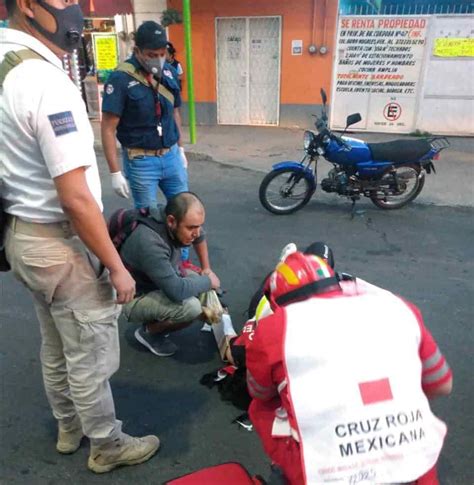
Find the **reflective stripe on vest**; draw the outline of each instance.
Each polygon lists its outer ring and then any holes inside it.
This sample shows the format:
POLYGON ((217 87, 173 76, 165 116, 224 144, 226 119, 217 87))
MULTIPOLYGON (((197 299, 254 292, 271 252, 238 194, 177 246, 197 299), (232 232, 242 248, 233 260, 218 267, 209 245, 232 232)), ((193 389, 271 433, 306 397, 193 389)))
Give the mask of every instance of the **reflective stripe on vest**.
POLYGON ((414 315, 404 302, 390 293, 380 289, 366 294, 331 298, 315 298, 290 305, 285 309, 286 327, 284 350, 289 392, 301 442, 304 470, 307 484, 334 483, 354 483, 354 477, 366 477, 364 483, 392 483, 413 481, 431 469, 437 461, 446 431, 446 426, 433 415, 421 387, 422 364, 418 352, 421 336, 419 325, 414 315))
POLYGON ((261 319, 272 314, 273 314, 270 304, 266 296, 263 296, 260 300, 257 307, 255 315, 255 319, 257 323, 261 319))
POLYGON ((174 106, 175 100, 175 96, 166 87, 154 80, 154 84, 151 86, 147 79, 140 69, 135 68, 135 66, 128 62, 122 62, 115 70, 126 73, 135 79, 142 84, 148 87, 153 87, 156 91, 156 87, 158 84, 158 92, 163 96, 174 106))
POLYGON ((4 82, 9 72, 24 61, 34 59, 41 60, 45 60, 42 56, 38 54, 34 51, 29 49, 22 49, 18 51, 10 51, 6 53, 3 60, 0 65, 0 87, 3 87, 4 82))

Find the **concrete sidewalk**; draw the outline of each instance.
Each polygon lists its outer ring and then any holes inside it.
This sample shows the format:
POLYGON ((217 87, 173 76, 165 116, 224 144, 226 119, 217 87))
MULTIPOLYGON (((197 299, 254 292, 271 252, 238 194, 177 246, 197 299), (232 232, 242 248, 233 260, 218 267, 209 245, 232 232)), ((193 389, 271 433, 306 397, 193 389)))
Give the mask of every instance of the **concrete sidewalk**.
MULTIPOLYGON (((269 171, 273 163, 285 160, 301 160, 304 154, 303 145, 303 130, 266 127, 232 126, 197 126, 197 144, 185 146, 190 159, 209 160, 265 173, 269 171)), ((428 177, 423 191, 417 199, 418 203, 453 206, 474 206, 474 138, 449 137, 450 147, 442 152, 439 161, 434 163, 438 174, 428 177)), ((411 136, 369 133, 354 133, 350 135, 371 142, 384 142, 402 138, 413 139, 411 136)), ((332 166, 324 160, 319 166, 319 180, 323 179, 332 166)), ((341 201, 346 200, 333 195, 319 192, 318 197, 332 203, 337 199, 341 201)), ((187 130, 185 139, 189 140, 187 130)))
MULTIPOLYGON (((302 143, 304 130, 273 127, 231 126, 207 126, 199 125, 197 129, 197 143, 193 145, 189 144, 189 128, 185 127, 185 146, 190 162, 194 160, 207 160, 264 173, 268 172, 273 164, 285 160, 301 160, 304 154, 302 143)), ((474 206, 474 138, 450 137, 451 146, 442 152, 440 160, 435 163, 437 175, 427 177, 426 185, 417 201, 422 203, 453 206, 474 206)), ((412 139, 406 135, 398 135, 367 133, 353 133, 352 136, 371 142, 389 141, 401 138, 412 139)), ((323 178, 332 166, 324 162, 320 164, 319 179, 323 178)), ((92 122, 96 136, 96 147, 100 149, 100 139, 98 122, 92 122)))
MULTIPOLYGON (((270 127, 228 126, 220 126, 197 126, 197 143, 193 145, 187 145, 187 151, 192 153, 201 154, 210 159, 229 164, 266 172, 273 163, 282 160, 301 160, 304 154, 303 147, 303 129, 274 128, 270 127)), ((442 154, 441 160, 451 160, 459 162, 474 162, 474 138, 449 137, 451 147, 442 154)), ((401 138, 417 139, 411 136, 370 133, 360 133, 354 132, 349 135, 370 142, 377 142, 390 141, 401 138)), ((185 139, 189 141, 188 130, 185 126, 185 139)))

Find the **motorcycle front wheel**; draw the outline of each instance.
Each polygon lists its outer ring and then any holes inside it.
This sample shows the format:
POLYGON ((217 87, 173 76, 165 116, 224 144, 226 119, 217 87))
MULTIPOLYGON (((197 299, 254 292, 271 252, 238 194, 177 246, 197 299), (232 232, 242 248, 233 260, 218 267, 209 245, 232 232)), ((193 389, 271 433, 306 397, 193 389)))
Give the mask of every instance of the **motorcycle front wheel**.
POLYGON ((280 215, 290 214, 300 209, 308 203, 314 192, 313 186, 301 171, 290 168, 283 168, 285 169, 275 170, 267 174, 262 181, 259 191, 259 199, 264 208, 275 214, 280 215))
POLYGON ((382 209, 389 210, 399 209, 414 200, 419 194, 423 188, 425 180, 425 174, 418 165, 412 164, 408 164, 388 169, 382 176, 380 180, 379 190, 371 195, 371 201, 378 207, 382 209))

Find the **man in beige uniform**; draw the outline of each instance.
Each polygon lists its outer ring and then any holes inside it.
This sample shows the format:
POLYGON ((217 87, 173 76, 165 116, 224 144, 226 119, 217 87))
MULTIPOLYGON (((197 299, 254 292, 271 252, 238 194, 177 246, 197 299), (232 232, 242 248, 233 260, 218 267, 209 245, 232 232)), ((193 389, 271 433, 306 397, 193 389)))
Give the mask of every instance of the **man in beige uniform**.
POLYGON ((135 283, 123 265, 108 235, 102 212, 100 181, 93 146, 93 134, 80 93, 62 69, 60 58, 80 41, 84 18, 76 0, 6 0, 11 29, 0 29, 0 115, 1 125, 0 194, 7 219, 5 242, 6 254, 15 276, 27 286, 32 293, 42 335, 41 360, 46 393, 59 427, 57 450, 62 453, 72 453, 78 449, 84 434, 90 438, 91 450, 88 465, 91 470, 102 474, 120 465, 130 465, 144 462, 157 451, 160 442, 156 436, 133 438, 121 431, 121 422, 116 419, 109 379, 119 367, 119 343, 117 321, 121 304, 131 301, 135 293, 135 283))

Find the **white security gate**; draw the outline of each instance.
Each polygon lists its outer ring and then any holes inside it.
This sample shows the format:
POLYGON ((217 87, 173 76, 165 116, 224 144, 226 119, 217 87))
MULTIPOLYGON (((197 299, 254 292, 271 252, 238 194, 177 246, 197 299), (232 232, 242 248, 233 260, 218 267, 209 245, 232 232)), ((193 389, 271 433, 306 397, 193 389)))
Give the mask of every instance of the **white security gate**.
POLYGON ((223 124, 264 125, 278 125, 279 119, 280 63, 281 21, 280 17, 248 17, 244 18, 216 18, 217 89, 218 123, 223 124))
POLYGON ((466 15, 444 16, 433 16, 430 21, 430 33, 427 45, 428 55, 426 62, 425 73, 423 84, 423 94, 418 112, 416 128, 433 133, 440 133, 473 136, 474 132, 474 42, 472 38, 474 22, 474 16, 466 15), (462 44, 467 45, 467 49, 462 48, 462 44))

